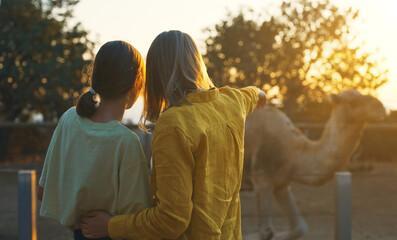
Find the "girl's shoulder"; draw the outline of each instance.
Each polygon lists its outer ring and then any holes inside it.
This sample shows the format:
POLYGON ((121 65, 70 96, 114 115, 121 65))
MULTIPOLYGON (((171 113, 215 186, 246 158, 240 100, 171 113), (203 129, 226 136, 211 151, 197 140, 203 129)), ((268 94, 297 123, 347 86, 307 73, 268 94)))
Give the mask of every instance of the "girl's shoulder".
POLYGON ((76 113, 76 109, 73 105, 73 107, 71 107, 62 114, 59 120, 59 122, 65 121, 65 119, 74 118, 78 116, 77 111, 76 113))
POLYGON ((120 124, 120 126, 118 128, 118 133, 123 140, 132 143, 138 143, 139 141, 139 136, 133 131, 124 125, 120 124))
POLYGON ((68 123, 71 122, 72 119, 74 119, 78 116, 76 111, 75 107, 71 107, 62 114, 58 121, 57 127, 68 123))

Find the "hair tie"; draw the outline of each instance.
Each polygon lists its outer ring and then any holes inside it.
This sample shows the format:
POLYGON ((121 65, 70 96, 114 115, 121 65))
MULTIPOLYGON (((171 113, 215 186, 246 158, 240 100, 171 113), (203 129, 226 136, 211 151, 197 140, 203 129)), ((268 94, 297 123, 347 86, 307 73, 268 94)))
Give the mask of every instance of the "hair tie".
POLYGON ((89 90, 89 92, 90 92, 94 95, 96 95, 97 94, 95 90, 91 87, 89 90))

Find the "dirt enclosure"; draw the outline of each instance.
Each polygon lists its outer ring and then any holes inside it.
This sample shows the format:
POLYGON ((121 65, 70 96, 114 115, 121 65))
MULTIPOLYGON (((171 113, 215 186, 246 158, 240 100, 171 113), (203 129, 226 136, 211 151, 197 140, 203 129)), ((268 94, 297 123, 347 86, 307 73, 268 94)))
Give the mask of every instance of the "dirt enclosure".
MULTIPOLYGON (((397 240, 397 165, 377 165, 372 171, 360 172, 353 172, 352 177, 352 239, 357 240, 397 240)), ((334 180, 321 187, 312 187, 295 184, 291 185, 301 212, 309 226, 309 232, 301 239, 312 240, 330 240, 334 238, 335 185, 334 180)), ((18 239, 17 182, 16 169, 33 169, 40 170, 41 166, 37 164, 33 165, 0 167, 0 240, 11 240, 18 239)), ((242 210, 243 239, 249 240, 259 239, 256 232, 257 222, 255 203, 252 192, 241 192, 242 210)), ((65 240, 73 239, 71 232, 54 221, 38 216, 37 221, 38 240, 51 240, 56 239, 65 240)), ((287 230, 287 219, 280 211, 276 203, 273 207, 273 222, 277 233, 287 230)), ((41 205, 38 201, 38 210, 41 205)))

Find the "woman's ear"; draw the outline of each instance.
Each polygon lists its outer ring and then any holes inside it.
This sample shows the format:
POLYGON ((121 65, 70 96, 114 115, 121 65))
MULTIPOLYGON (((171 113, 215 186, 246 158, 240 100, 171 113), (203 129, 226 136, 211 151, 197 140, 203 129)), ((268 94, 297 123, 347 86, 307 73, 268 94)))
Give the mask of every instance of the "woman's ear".
POLYGON ((140 94, 140 89, 139 91, 132 89, 134 90, 129 91, 126 96, 125 99, 126 97, 126 106, 125 108, 126 110, 131 108, 134 104, 138 98, 140 94))

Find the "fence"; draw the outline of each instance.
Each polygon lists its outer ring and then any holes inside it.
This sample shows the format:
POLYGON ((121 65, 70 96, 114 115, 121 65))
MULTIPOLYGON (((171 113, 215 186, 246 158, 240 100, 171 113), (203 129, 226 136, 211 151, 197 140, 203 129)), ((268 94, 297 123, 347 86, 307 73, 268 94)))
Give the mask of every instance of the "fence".
MULTIPOLYGON (((376 166, 372 172, 361 171, 353 172, 350 186, 351 190, 350 209, 350 217, 343 217, 349 211, 337 211, 335 186, 337 186, 337 180, 333 180, 322 187, 309 187, 293 183, 292 188, 303 216, 309 224, 309 232, 303 239, 309 240, 316 239, 334 239, 337 234, 342 234, 346 229, 351 238, 341 238, 345 239, 374 239, 393 240, 397 238, 397 230, 394 225, 397 218, 397 192, 394 184, 397 180, 397 168, 393 161, 383 160, 386 164, 380 164, 382 171, 378 171, 376 166), (337 225, 341 220, 335 221, 337 215, 343 220, 351 219, 350 227, 342 228, 350 225, 348 223, 337 225)), ((16 239, 18 221, 17 212, 17 197, 18 181, 17 177, 13 176, 13 180, 9 187, 0 186, 0 239, 8 240, 16 239)), ((387 156, 396 156, 396 149, 397 124, 369 124, 364 134, 362 149, 355 154, 362 157, 368 152, 367 145, 379 146, 373 143, 379 141, 388 143, 387 148, 383 147, 373 152, 380 152, 382 157, 386 151, 391 152, 387 156)), ((251 193, 241 193, 242 203, 242 212, 243 236, 247 236, 256 231, 257 221, 255 202, 251 193)), ((39 239, 72 239, 67 229, 63 230, 57 223, 38 217, 36 220, 38 227, 37 235, 39 239), (58 236, 65 236, 64 238, 58 236)), ((55 128, 55 124, 22 124, 12 125, 0 125, 0 131, 5 128, 12 129, 40 129, 49 140, 53 128, 55 128)), ((308 137, 315 139, 322 133, 323 124, 296 123, 308 137)), ((286 216, 274 205, 275 210, 272 215, 276 231, 280 232, 288 229, 286 216)), ((17 174, 17 171, 2 172, 0 166, 0 183, 7 185, 9 176, 17 174)), ((150 154, 150 136, 138 132, 144 147, 150 154)), ((40 175, 40 163, 35 168, 40 175)), ((135 126, 128 126, 135 130, 135 126)), ((340 206, 347 206, 346 202, 340 206)), ((338 196, 347 196, 345 193, 338 196)))
MULTIPOLYGON (((351 173, 351 184, 349 184, 349 174, 341 173, 328 183, 320 187, 308 187, 293 183, 292 188, 302 214, 309 226, 309 232, 301 239, 306 240, 315 240, 347 239, 360 240, 364 239, 393 240, 397 239, 397 230, 394 225, 397 218, 397 192, 394 184, 397 180, 397 166, 385 166, 382 171, 378 171, 371 173, 351 173), (350 188, 351 195, 343 191, 345 187, 350 188), (342 232, 348 236, 336 239, 342 232), (343 180, 347 180, 347 184, 343 185, 343 180), (343 197, 338 200, 337 196, 343 197)), ((20 219, 31 219, 31 217, 18 217, 18 202, 22 199, 27 203, 31 195, 19 195, 18 169, 2 170, 0 172, 0 202, 0 240, 23 239, 18 233, 21 225, 20 219), (15 191, 7 191, 3 179, 13 175, 12 187, 15 191), (10 210, 15 217, 10 216, 10 210)), ((256 238, 249 238, 257 233, 257 214, 252 193, 241 192, 243 236, 247 240, 256 238)), ((71 232, 53 221, 39 216, 36 220, 37 226, 37 239, 43 240, 56 239, 73 239, 71 232)), ((274 205, 272 217, 274 225, 277 232, 288 230, 288 221, 286 216, 274 205)), ((37 202, 37 210, 40 206, 40 202, 37 202)), ((39 177, 41 170, 37 171, 39 177)), ((22 212, 26 214, 30 211, 22 212)), ((27 235, 27 231, 22 233, 27 235)))
MULTIPOLYGON (((36 170, 20 170, 18 173, 18 233, 18 240, 37 240, 36 211, 36 170)), ((351 240, 351 175, 347 172, 339 172, 335 174, 337 185, 335 194, 336 196, 336 203, 335 207, 336 209, 335 220, 335 240, 351 240)))
MULTIPOLYGON (((397 180, 397 165, 383 165, 371 172, 353 172, 351 176, 351 199, 347 193, 337 193, 336 189, 343 191, 343 188, 337 188, 339 181, 335 178, 321 187, 312 187, 299 184, 292 184, 292 190, 302 215, 308 223, 309 231, 302 240, 331 240, 344 229, 352 238, 341 238, 357 240, 368 239, 393 240, 397 238, 397 230, 394 225, 397 218, 397 191, 395 187, 397 180), (347 211, 336 207, 337 196, 345 197, 346 203, 340 203, 340 206, 347 206, 347 211), (343 220, 352 220, 335 226, 342 220, 335 221, 337 216, 343 220), (350 217, 342 216, 349 213, 350 208, 350 217)), ((19 183, 18 174, 19 170, 14 167, 10 169, 3 167, 0 171, 0 240, 13 240, 18 238, 18 230, 22 223, 17 219, 31 219, 31 217, 19 217, 18 206, 21 199, 26 200, 30 199, 31 193, 19 194, 19 183)), ((241 192, 243 236, 248 236, 257 233, 258 220, 253 192, 241 192)), ((41 217, 37 217, 37 236, 39 240, 56 239, 73 239, 68 229, 64 228, 54 221, 41 217)), ((276 232, 282 232, 288 229, 288 218, 274 203, 272 217, 276 232)), ((40 175, 40 165, 32 165, 29 167, 37 172, 37 180, 40 175)), ((40 205, 39 200, 36 205, 38 212, 40 205)), ((33 206, 28 203, 24 206, 33 206)), ((343 185, 349 188, 349 184, 343 185)))

